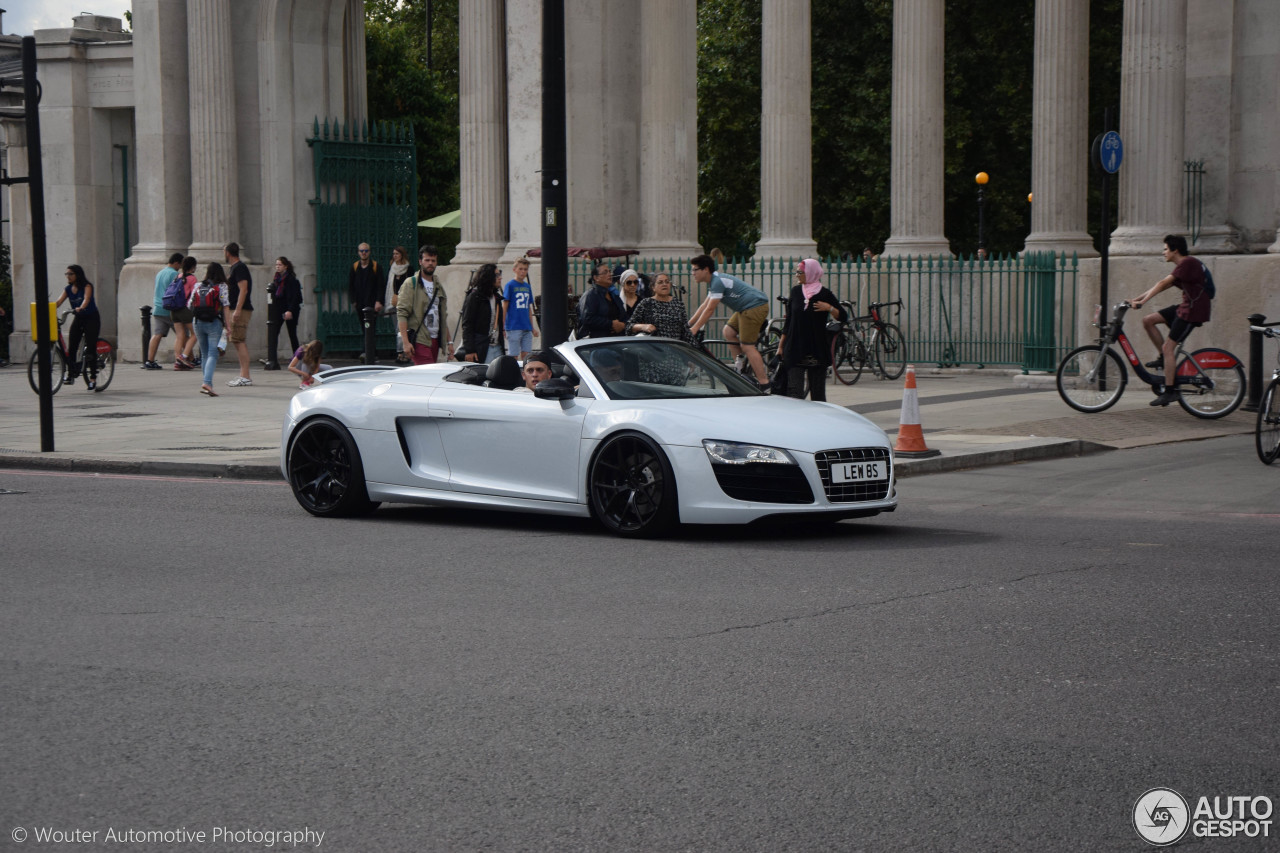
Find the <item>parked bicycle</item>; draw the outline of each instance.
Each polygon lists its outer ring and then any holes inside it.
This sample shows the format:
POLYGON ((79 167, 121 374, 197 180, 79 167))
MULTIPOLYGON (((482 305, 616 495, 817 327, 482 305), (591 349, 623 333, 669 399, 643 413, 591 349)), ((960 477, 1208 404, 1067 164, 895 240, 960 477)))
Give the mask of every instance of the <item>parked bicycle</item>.
MULTIPOLYGON (((1277 355, 1278 363, 1272 377, 1263 394, 1259 405, 1255 430, 1255 442, 1257 454, 1263 463, 1270 465, 1280 456, 1280 351, 1277 355)), ((1270 338, 1280 338, 1280 330, 1274 327, 1250 326, 1251 330, 1270 338)))
MULTIPOLYGON (((63 333, 63 325, 71 314, 67 311, 58 317, 58 338, 54 345, 50 347, 50 355, 52 371, 51 382, 52 393, 56 393, 64 383, 71 384, 74 378, 68 375, 68 365, 74 361, 70 358, 63 333)), ((108 341, 99 337, 96 349, 97 373, 95 391, 104 391, 112 380, 116 358, 114 349, 108 341)), ((39 394, 39 379, 38 348, 32 352, 27 364, 27 373, 31 389, 39 394)), ((79 359, 82 365, 87 366, 88 349, 86 340, 81 353, 87 358, 79 359)))
POLYGON ((836 378, 846 386, 857 382, 865 366, 869 363, 874 374, 883 379, 894 380, 901 376, 907 363, 907 344, 898 326, 883 319, 879 311, 885 308, 895 308, 895 320, 903 308, 902 299, 891 302, 872 302, 869 307, 870 314, 857 316, 856 304, 842 301, 848 319, 844 322, 832 320, 827 327, 834 335, 831 345, 832 368, 836 378))
MULTIPOLYGON (((1123 393, 1128 380, 1127 370, 1112 345, 1119 344, 1138 379, 1155 389, 1164 383, 1163 375, 1149 373, 1143 366, 1123 330, 1123 317, 1131 306, 1127 301, 1115 306, 1112 320, 1102 326, 1098 343, 1077 348, 1065 356, 1057 368, 1056 383, 1060 396, 1070 407, 1085 413, 1101 412, 1115 404, 1123 393)), ((1180 343, 1175 354, 1175 387, 1179 390, 1178 401, 1187 412, 1199 418, 1212 419, 1224 417, 1241 405, 1245 391, 1245 377, 1241 361, 1227 350, 1209 347, 1187 354, 1180 343)))

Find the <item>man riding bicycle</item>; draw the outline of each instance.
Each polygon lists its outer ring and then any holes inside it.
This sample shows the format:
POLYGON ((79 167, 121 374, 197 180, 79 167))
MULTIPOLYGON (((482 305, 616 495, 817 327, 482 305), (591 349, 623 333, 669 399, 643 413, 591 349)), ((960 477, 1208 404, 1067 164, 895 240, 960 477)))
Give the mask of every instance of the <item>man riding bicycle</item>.
POLYGON ((1182 290, 1182 301, 1176 306, 1169 306, 1143 318, 1143 327, 1161 355, 1145 366, 1163 370, 1164 382, 1157 390, 1159 395, 1150 406, 1166 406, 1178 399, 1179 392, 1175 386, 1175 351, 1193 329, 1210 320, 1211 298, 1205 287, 1205 267, 1198 259, 1189 255, 1185 238, 1178 235, 1167 235, 1164 239, 1163 258, 1175 265, 1173 272, 1159 281, 1139 297, 1129 300, 1132 307, 1136 309, 1169 287, 1177 287, 1182 290), (1168 337, 1164 339, 1157 325, 1169 326, 1168 337))

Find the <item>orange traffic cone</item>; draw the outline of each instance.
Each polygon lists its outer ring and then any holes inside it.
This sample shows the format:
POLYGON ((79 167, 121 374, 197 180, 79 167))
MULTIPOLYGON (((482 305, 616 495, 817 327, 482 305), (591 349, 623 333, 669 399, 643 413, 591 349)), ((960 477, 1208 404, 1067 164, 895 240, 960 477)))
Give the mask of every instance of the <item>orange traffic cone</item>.
POLYGON ((924 441, 920 419, 915 370, 914 366, 908 365, 906 369, 906 376, 898 437, 893 450, 895 457, 916 458, 925 458, 941 455, 941 451, 928 449, 924 441))

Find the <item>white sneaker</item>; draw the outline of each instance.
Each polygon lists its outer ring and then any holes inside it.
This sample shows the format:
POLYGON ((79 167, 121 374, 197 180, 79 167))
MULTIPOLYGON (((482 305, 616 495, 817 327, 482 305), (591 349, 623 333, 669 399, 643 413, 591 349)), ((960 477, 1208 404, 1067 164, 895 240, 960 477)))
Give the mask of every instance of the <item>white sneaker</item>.
POLYGON ((226 383, 230 387, 239 387, 252 386, 253 382, 251 379, 243 377, 238 377, 226 383))

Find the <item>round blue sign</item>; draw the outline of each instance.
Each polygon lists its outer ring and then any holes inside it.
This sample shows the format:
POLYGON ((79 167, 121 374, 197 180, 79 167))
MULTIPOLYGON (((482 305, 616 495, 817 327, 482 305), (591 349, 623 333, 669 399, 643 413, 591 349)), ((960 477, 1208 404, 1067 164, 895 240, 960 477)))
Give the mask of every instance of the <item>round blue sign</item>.
POLYGON ((1117 131, 1109 131, 1103 135, 1100 146, 1100 160, 1103 170, 1110 174, 1116 174, 1123 160, 1123 143, 1117 131))

